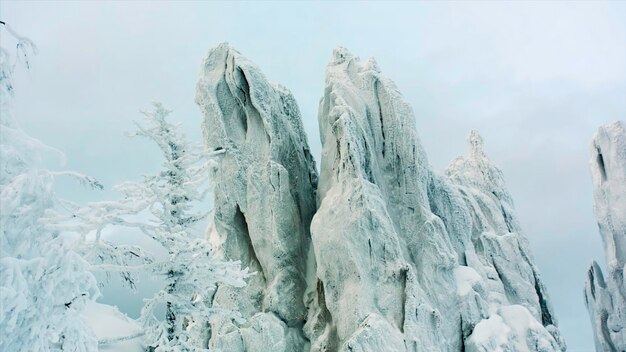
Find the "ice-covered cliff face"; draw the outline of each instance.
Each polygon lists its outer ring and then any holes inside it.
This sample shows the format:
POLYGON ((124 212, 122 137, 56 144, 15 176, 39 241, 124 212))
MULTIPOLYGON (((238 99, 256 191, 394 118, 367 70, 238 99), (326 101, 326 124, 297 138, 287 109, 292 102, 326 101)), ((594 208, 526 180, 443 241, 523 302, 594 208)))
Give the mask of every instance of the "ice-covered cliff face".
POLYGON ((594 187, 594 210, 597 218, 600 234, 604 244, 608 274, 605 278, 598 264, 594 262, 589 269, 585 289, 585 299, 592 323, 597 351, 626 351, 626 283, 625 279, 626 271, 626 127, 624 122, 616 122, 599 129, 593 138, 590 165, 594 187))
POLYGON ((342 48, 336 49, 326 72, 326 86, 319 110, 319 122, 323 148, 319 184, 294 99, 285 88, 269 84, 258 69, 225 44, 210 51, 203 65, 196 98, 204 115, 204 133, 209 151, 224 149, 215 166, 215 219, 207 234, 227 258, 240 260, 258 273, 243 290, 220 288, 212 298, 217 306, 240 309, 246 322, 214 321, 208 345, 232 351, 556 351, 564 349, 546 293, 521 232, 501 172, 486 157, 479 134, 471 132, 469 157, 455 160, 444 175, 433 174, 416 133, 413 113, 393 83, 382 75, 373 59, 363 63, 342 48))

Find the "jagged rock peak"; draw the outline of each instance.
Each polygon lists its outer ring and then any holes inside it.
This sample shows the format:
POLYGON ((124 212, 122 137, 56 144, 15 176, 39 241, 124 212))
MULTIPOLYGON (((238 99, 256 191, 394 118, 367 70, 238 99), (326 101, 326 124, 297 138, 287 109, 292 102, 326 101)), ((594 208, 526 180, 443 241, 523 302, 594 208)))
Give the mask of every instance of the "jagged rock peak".
POLYGON ((345 48, 340 46, 333 49, 333 50, 331 62, 330 61, 329 65, 336 65, 344 63, 345 61, 353 58, 353 55, 345 48))
MULTIPOLYGON (((331 60, 329 63, 329 66, 338 65, 345 63, 347 61, 354 60, 358 62, 360 61, 360 59, 351 54, 346 48, 339 46, 334 49, 331 60)), ((374 57, 370 57, 363 66, 367 70, 371 70, 376 72, 380 72, 380 69, 374 57)))
POLYGON ((320 179, 319 195, 321 202, 326 191, 342 172, 357 174, 383 188, 392 187, 390 194, 403 189, 420 199, 421 204, 426 204, 425 189, 428 165, 426 157, 415 131, 415 121, 412 110, 400 93, 393 82, 382 75, 374 59, 362 62, 344 48, 340 47, 334 50, 331 60, 326 69, 326 85, 319 112, 320 134, 323 146, 320 179), (388 168, 405 170, 404 172, 413 176, 404 177, 399 173, 395 180, 385 180, 380 171, 388 168), (337 163, 334 165, 323 165, 326 163, 337 163))
POLYGON ((626 130, 624 122, 618 121, 599 128, 593 138, 591 150, 590 166, 594 189, 594 210, 597 220, 600 234, 604 245, 608 275, 604 276, 599 265, 594 261, 588 271, 585 289, 585 300, 592 324, 597 351, 626 351, 626 183, 626 130))
POLYGON ((484 148, 484 143, 482 138, 477 130, 471 130, 468 137, 469 153, 469 159, 477 159, 485 157, 484 148))
POLYGON ((362 62, 343 48, 335 49, 326 71, 326 84, 318 111, 322 151, 319 185, 295 100, 285 88, 269 83, 261 71, 225 43, 210 51, 203 64, 195 98, 203 113, 204 138, 209 151, 220 151, 212 176, 215 185, 213 222, 206 233, 224 257, 240 261, 258 273, 243 290, 220 287, 210 296, 217 306, 240 310, 247 322, 213 321, 209 347, 230 351, 331 351, 352 352, 536 350, 544 352, 564 349, 548 299, 518 223, 500 170, 485 156, 481 137, 474 131, 469 136, 469 157, 455 159, 444 177, 435 174, 430 168, 416 132, 413 112, 392 81, 383 76, 374 59, 362 62))
POLYGON ((457 286, 461 319, 461 327, 465 349, 469 351, 491 351, 515 346, 515 350, 548 351, 565 350, 565 344, 559 333, 556 320, 545 288, 533 260, 513 207, 512 200, 505 186, 503 174, 489 159, 484 151, 483 138, 475 131, 471 131, 468 137, 468 158, 456 158, 446 171, 446 178, 433 174, 429 188, 429 199, 432 211, 444 222, 447 233, 457 254, 459 266, 454 270, 457 286), (523 329, 516 328, 516 321, 525 321, 523 329), (509 331, 504 335, 496 332, 509 331))
POLYGON ((310 223, 316 208, 317 174, 302 125, 300 113, 294 98, 286 88, 270 83, 259 69, 226 43, 209 51, 203 62, 196 92, 196 101, 204 116, 202 124, 207 151, 222 152, 216 158, 212 178, 214 189, 212 222, 206 234, 225 258, 241 262, 257 273, 243 290, 220 286, 211 298, 216 306, 239 310, 246 320, 244 324, 227 320, 213 322, 209 346, 220 350, 231 351, 302 351, 307 342, 300 329, 307 313, 303 298, 307 285, 307 267, 311 265, 310 223))
POLYGON ((343 48, 337 48, 326 70, 326 85, 319 111, 320 134, 323 148, 320 174, 319 207, 312 223, 311 231, 317 267, 319 299, 305 327, 313 351, 381 351, 456 350, 461 348, 458 312, 454 310, 455 300, 453 270, 454 252, 445 234, 442 222, 430 212, 426 190, 429 178, 429 169, 425 154, 416 134, 413 112, 392 81, 382 75, 374 60, 362 62, 343 48))

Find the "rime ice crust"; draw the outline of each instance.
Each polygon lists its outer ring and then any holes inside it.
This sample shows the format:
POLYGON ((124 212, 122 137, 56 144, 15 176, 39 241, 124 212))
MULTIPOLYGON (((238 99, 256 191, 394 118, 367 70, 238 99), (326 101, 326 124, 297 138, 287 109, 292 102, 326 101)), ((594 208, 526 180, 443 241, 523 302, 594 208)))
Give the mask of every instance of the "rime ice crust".
POLYGON ((216 322, 213 326, 211 346, 230 351, 246 350, 301 351, 304 339, 300 330, 306 315, 303 297, 306 286, 307 253, 310 247, 309 225, 316 208, 315 200, 317 177, 314 161, 309 151, 298 108, 292 94, 281 86, 270 84, 259 69, 225 43, 209 51, 203 63, 197 89, 196 101, 204 115, 203 130, 207 148, 211 151, 223 149, 225 151, 217 162, 213 179, 214 185, 213 242, 221 244, 219 248, 228 259, 239 260, 257 274, 244 289, 219 288, 214 297, 215 305, 239 310, 248 321, 241 326, 228 322, 216 322))
POLYGON ((500 170, 486 158, 481 137, 474 130, 470 135, 470 156, 456 159, 443 177, 432 172, 416 133, 413 112, 392 82, 383 76, 374 60, 362 62, 342 48, 336 49, 326 71, 326 85, 318 115, 323 148, 319 184, 295 102, 286 89, 268 83, 259 70, 226 44, 210 51, 203 65, 196 98, 204 115, 204 132, 208 150, 225 149, 215 171, 215 219, 207 234, 227 258, 240 260, 258 273, 243 290, 219 288, 214 298, 217 306, 240 309, 246 323, 214 322, 209 345, 230 351, 493 351, 557 351, 565 349, 544 288, 519 225, 500 170))
POLYGON ((596 351, 626 351, 626 283, 624 279, 626 272, 626 128, 624 122, 619 121, 599 128, 594 136, 591 148, 591 155, 590 166, 594 188, 594 210, 597 220, 600 234, 603 240, 607 264, 608 274, 605 278, 598 264, 594 262, 589 269, 584 292, 586 302, 593 328, 596 347, 596 351))

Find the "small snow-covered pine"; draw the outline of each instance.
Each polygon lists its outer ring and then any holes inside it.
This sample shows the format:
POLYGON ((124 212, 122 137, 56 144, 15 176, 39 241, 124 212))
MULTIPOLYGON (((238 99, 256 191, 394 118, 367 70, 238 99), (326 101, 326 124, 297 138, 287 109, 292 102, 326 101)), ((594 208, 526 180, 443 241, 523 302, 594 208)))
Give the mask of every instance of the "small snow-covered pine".
MULTIPOLYGON (((154 175, 144 176, 142 182, 126 182, 115 187, 123 196, 121 200, 92 203, 73 212, 79 221, 65 223, 65 229, 80 232, 85 239, 88 233, 96 231, 96 239, 91 248, 94 266, 103 271, 129 273, 136 271, 144 271, 164 279, 164 286, 151 298, 145 301, 140 318, 145 331, 145 344, 156 352, 198 351, 205 350, 208 337, 208 319, 217 315, 239 320, 237 312, 213 307, 209 296, 220 285, 239 287, 245 286, 245 280, 249 275, 247 269, 242 270, 239 262, 224 260, 214 252, 209 242, 199 236, 196 230, 198 222, 206 218, 206 213, 197 210, 199 202, 203 201, 209 190, 208 176, 215 163, 210 157, 220 153, 207 154, 202 147, 189 143, 178 130, 178 126, 169 123, 166 119, 170 112, 159 103, 155 103, 153 111, 144 113, 147 123, 143 125, 138 124, 138 130, 134 135, 144 137, 156 144, 162 153, 163 161, 162 170, 154 175), (107 242, 101 235, 102 231, 109 226, 119 226, 138 230, 164 248, 167 253, 166 258, 158 258, 136 247, 119 245, 107 242), (154 314, 159 305, 164 305, 166 312, 164 320, 154 314)), ((126 278, 132 281, 130 274, 125 274, 126 278)))

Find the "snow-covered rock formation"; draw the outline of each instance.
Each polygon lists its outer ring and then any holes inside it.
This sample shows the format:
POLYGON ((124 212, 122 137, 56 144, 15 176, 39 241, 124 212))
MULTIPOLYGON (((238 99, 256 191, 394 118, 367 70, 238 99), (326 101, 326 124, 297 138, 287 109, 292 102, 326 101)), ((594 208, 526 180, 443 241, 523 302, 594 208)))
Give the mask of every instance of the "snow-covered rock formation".
POLYGON ((468 158, 456 158, 446 170, 446 177, 434 176, 428 192, 432 211, 443 220, 457 256, 459 265, 455 270, 461 318, 461 327, 467 351, 490 351, 509 348, 516 351, 556 351, 565 349, 565 344, 559 333, 555 317, 544 286, 529 250, 527 242, 514 212, 512 199, 505 187, 502 173, 487 157, 483 148, 483 140, 475 130, 468 137, 469 153, 468 158))
POLYGON ((455 160, 443 176, 433 173, 416 133, 413 112, 392 82, 383 76, 373 59, 363 63, 342 48, 335 49, 326 73, 326 87, 320 104, 319 121, 323 148, 319 184, 295 101, 286 89, 269 83, 258 69, 225 43, 210 51, 203 64, 196 99, 204 115, 203 125, 208 151, 224 150, 213 175, 215 186, 214 222, 207 234, 228 259, 238 259, 258 273, 244 289, 219 288, 213 298, 216 306, 241 310, 245 322, 215 321, 208 345, 230 351, 555 351, 565 350, 549 301, 519 225, 501 173, 485 156, 482 139, 475 131, 470 134, 470 156, 455 160))
POLYGON ((626 125, 622 122, 616 122, 599 129, 593 138, 590 165, 594 187, 594 209, 597 219, 600 234, 604 244, 608 274, 605 278, 599 265, 595 262, 589 268, 585 289, 585 300, 593 326, 595 342, 597 351, 626 351, 626 184, 626 125))
POLYGON ((327 71, 327 85, 320 107, 320 125, 323 147, 319 191, 320 205, 313 221, 311 230, 317 265, 317 276, 324 291, 325 305, 330 312, 326 330, 318 336, 309 333, 314 348, 336 350, 383 351, 453 350, 488 351, 502 349, 554 351, 564 348, 546 294, 513 211, 513 206, 500 171, 485 156, 481 137, 475 131, 469 135, 470 153, 467 159, 460 158, 454 161, 443 177, 433 174, 415 132, 414 118, 410 108, 392 83, 382 75, 373 60, 363 63, 343 49, 337 49, 327 71), (499 326, 496 331, 486 326, 499 326))
POLYGON ((207 148, 211 151, 225 150, 218 159, 212 178, 215 186, 213 223, 208 235, 228 259, 237 260, 257 273, 243 290, 220 286, 213 298, 215 305, 239 310, 247 321, 242 325, 230 322, 215 322, 209 344, 224 351, 303 351, 306 340, 301 330, 307 316, 303 298, 305 293, 308 255, 310 251, 310 223, 316 208, 317 175, 314 161, 310 153, 298 108, 292 94, 282 86, 270 84, 259 69, 226 44, 222 44, 209 52, 203 63, 196 99, 204 115, 203 128, 207 148))
POLYGON ((373 60, 361 63, 344 49, 335 49, 332 61, 327 68, 326 87, 320 106, 319 119, 323 147, 319 191, 319 207, 311 227, 313 246, 316 258, 319 296, 325 298, 317 305, 328 310, 329 314, 315 313, 308 321, 307 335, 311 338, 313 350, 393 351, 416 350, 429 346, 440 346, 444 350, 460 349, 461 341, 458 333, 460 322, 455 300, 453 271, 456 260, 442 221, 431 213, 428 201, 427 187, 430 173, 425 155, 415 133, 415 122, 410 108, 402 98, 392 82, 382 76, 373 60))

